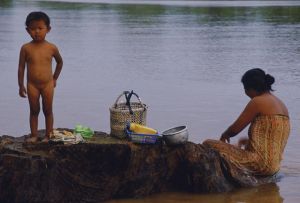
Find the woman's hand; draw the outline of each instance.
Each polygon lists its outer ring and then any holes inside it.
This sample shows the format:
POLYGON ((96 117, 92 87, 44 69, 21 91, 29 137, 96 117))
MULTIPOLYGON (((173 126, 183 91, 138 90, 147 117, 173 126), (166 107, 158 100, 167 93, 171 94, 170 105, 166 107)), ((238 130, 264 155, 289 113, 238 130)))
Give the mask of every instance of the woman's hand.
POLYGON ((245 149, 248 144, 249 139, 246 137, 242 137, 244 138, 240 138, 238 142, 237 146, 242 149, 245 149))
POLYGON ((221 141, 227 143, 225 142, 230 143, 230 135, 226 133, 223 133, 220 139, 221 141))

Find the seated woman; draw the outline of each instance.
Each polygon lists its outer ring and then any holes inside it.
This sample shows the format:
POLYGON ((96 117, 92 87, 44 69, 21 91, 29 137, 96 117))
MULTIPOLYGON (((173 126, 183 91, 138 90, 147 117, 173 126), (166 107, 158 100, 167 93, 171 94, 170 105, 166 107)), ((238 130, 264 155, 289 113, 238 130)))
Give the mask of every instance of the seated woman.
POLYGON ((244 173, 256 176, 268 176, 276 174, 279 170, 283 152, 290 132, 290 124, 288 111, 283 102, 272 93, 272 85, 275 81, 274 77, 259 69, 251 69, 244 74, 241 80, 244 86, 245 92, 251 99, 235 122, 222 134, 220 141, 216 140, 206 140, 203 144, 216 150, 220 153, 221 157, 226 160, 227 167, 233 177, 232 171, 240 170, 244 173), (239 140, 239 146, 230 145, 230 138, 235 136, 248 126, 249 123, 250 125, 248 132, 248 139, 239 140), (240 146, 245 145, 243 150, 240 146))

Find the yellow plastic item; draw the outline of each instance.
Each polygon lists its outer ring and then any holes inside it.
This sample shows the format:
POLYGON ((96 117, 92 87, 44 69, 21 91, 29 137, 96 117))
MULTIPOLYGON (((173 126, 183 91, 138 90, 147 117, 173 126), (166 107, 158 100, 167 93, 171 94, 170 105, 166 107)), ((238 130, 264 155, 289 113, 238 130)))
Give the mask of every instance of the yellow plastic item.
POLYGON ((131 131, 138 134, 156 134, 158 133, 157 130, 150 128, 146 126, 135 123, 130 123, 130 128, 129 126, 130 131, 131 131))

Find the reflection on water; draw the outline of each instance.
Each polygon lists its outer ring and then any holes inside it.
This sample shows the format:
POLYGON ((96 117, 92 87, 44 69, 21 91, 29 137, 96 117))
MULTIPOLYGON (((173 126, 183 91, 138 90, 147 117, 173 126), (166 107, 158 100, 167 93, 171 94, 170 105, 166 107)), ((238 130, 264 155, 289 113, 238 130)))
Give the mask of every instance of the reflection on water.
POLYGON ((156 202, 157 203, 176 203, 183 202, 196 203, 200 202, 219 203, 241 203, 239 202, 247 203, 268 203, 266 202, 275 203, 282 203, 283 199, 280 194, 279 187, 275 184, 268 184, 257 187, 253 188, 241 189, 233 191, 228 193, 222 194, 211 194, 207 195, 203 194, 203 195, 192 194, 182 193, 179 196, 178 193, 167 193, 156 195, 141 199, 128 199, 107 201, 106 203, 148 203, 156 202))
MULTIPOLYGON (((290 112, 292 123, 292 130, 283 161, 282 171, 287 175, 279 184, 281 195, 286 200, 299 198, 297 191, 299 179, 299 141, 298 137, 300 116, 300 28, 300 1, 263 1, 257 2, 251 1, 149 1, 134 1, 138 4, 106 3, 94 3, 104 1, 96 0, 92 3, 71 3, 40 1, 10 0, 1 0, 0 5, 0 61, 1 65, 0 84, 0 135, 7 134, 19 136, 29 132, 27 101, 18 97, 17 76, 17 69, 19 49, 22 44, 30 40, 24 26, 25 17, 31 10, 42 10, 50 14, 52 29, 46 38, 58 46, 64 59, 64 67, 56 89, 54 105, 55 126, 73 128, 78 123, 89 126, 95 130, 109 131, 109 107, 123 90, 135 90, 149 107, 147 122, 149 126, 155 128, 161 132, 167 128, 184 124, 188 126, 191 141, 199 143, 208 138, 218 138, 221 133, 238 115, 248 100, 244 94, 240 79, 241 75, 249 68, 258 67, 265 69, 276 78, 275 93, 286 102, 290 112), (277 6, 283 3, 287 6, 277 6), (263 2, 269 6, 262 6, 263 2)), ((256 193, 251 189, 234 193, 203 196, 167 194, 151 197, 161 201, 166 198, 171 200, 184 198, 195 201, 205 198, 214 201, 212 197, 219 198, 221 202, 225 197, 231 199, 256 193)), ((41 114, 39 125, 43 128, 43 118, 41 114)))

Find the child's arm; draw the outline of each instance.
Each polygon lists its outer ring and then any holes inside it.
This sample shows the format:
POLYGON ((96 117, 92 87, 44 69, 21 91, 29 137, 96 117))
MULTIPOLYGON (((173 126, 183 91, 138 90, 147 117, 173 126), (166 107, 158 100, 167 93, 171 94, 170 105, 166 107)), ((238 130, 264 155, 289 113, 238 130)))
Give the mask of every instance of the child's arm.
POLYGON ((25 57, 26 59, 25 49, 23 45, 20 51, 19 61, 18 72, 18 79, 19 91, 19 95, 22 97, 26 97, 27 93, 26 89, 24 85, 24 80, 25 64, 25 57))
POLYGON ((53 75, 54 84, 54 88, 56 85, 56 81, 58 78, 62 69, 63 64, 63 60, 60 54, 58 49, 56 48, 58 47, 55 47, 55 51, 53 56, 57 64, 56 63, 56 67, 53 75))

